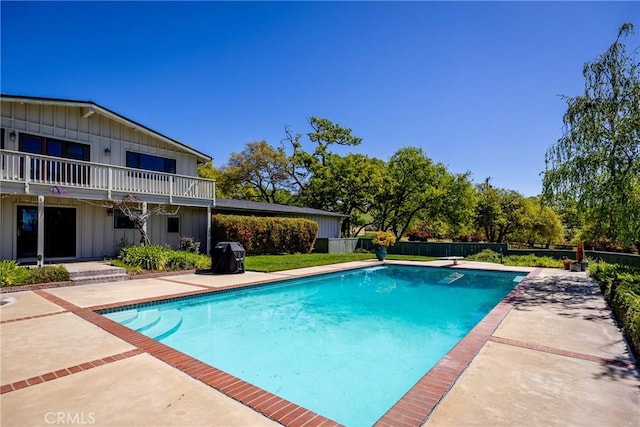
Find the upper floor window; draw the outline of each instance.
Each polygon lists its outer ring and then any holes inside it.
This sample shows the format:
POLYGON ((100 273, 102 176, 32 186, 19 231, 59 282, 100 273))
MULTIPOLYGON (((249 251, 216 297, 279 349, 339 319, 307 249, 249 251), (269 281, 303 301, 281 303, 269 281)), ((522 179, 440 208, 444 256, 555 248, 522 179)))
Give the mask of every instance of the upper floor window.
MULTIPOLYGON (((79 184, 86 185, 90 183, 89 165, 58 161, 54 161, 35 158, 31 158, 28 165, 30 172, 30 179, 48 181, 58 184, 79 184)), ((45 155, 60 158, 84 161, 90 161, 90 145, 21 133, 19 141, 19 151, 27 153, 45 155)), ((20 177, 24 176, 26 164, 24 159, 20 159, 20 177)))
POLYGON ((26 134, 20 134, 19 151, 35 154, 39 154, 63 158, 86 161, 90 161, 90 146, 86 144, 82 144, 68 141, 57 140, 57 139, 26 134))
POLYGON ((126 151, 126 166, 128 167, 152 171, 176 174, 176 160, 136 152, 126 151))

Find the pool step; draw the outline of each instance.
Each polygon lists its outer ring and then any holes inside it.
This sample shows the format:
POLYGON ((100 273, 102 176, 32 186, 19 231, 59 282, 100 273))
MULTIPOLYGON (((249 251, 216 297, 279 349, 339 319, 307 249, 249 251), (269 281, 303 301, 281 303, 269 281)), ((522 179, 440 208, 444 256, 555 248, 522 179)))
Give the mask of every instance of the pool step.
POLYGON ((159 339, 172 333, 179 328, 182 322, 182 316, 180 311, 176 309, 168 309, 160 311, 160 320, 151 327, 140 332, 149 337, 155 339, 159 339))
POLYGON ((128 309, 130 310, 125 310, 109 313, 105 315, 105 316, 114 321, 124 325, 132 321, 137 317, 138 313, 137 309, 128 309))
POLYGON ((138 311, 136 318, 124 325, 139 332, 152 326, 159 322, 160 318, 160 312, 156 309, 151 309, 153 310, 138 311))

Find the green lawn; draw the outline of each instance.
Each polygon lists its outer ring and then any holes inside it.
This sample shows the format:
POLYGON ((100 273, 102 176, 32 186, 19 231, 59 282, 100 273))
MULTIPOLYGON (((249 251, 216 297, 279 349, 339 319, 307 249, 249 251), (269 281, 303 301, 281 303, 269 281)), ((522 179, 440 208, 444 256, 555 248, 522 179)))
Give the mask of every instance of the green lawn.
MULTIPOLYGON (((245 266, 246 270, 263 272, 273 272, 292 269, 325 265, 354 261, 375 259, 375 255, 371 253, 330 254, 325 254, 317 253, 315 254, 275 255, 259 255, 247 256, 245 260, 245 266)), ((389 254, 386 259, 393 260, 404 260, 427 261, 437 259, 432 257, 405 255, 393 255, 389 254)))

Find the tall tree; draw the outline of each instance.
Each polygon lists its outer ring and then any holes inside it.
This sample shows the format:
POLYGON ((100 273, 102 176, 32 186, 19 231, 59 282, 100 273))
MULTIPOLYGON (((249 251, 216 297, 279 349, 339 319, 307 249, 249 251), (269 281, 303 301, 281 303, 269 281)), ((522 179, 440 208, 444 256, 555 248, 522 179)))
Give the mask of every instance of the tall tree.
POLYGON ((287 171, 292 182, 297 188, 297 194, 300 199, 300 203, 308 205, 313 196, 309 194, 308 184, 312 176, 322 177, 327 174, 326 168, 330 157, 334 155, 330 150, 331 145, 350 146, 360 145, 362 138, 352 135, 352 130, 332 122, 328 119, 312 116, 307 120, 313 130, 306 135, 313 144, 315 144, 314 151, 310 153, 304 150, 301 140, 302 135, 298 133, 294 134, 289 126, 285 126, 285 136, 284 140, 289 142, 293 150, 289 160, 287 171))
POLYGON ((563 234, 564 230, 559 216, 554 210, 540 202, 539 198, 533 197, 524 200, 523 210, 523 219, 519 228, 513 231, 513 240, 526 243, 532 248, 536 243, 543 244, 548 248, 551 243, 556 243, 564 241, 563 234))
MULTIPOLYGON (((241 152, 232 153, 227 164, 221 169, 231 183, 240 185, 243 189, 247 190, 242 198, 253 199, 270 203, 286 203, 291 199, 290 192, 292 184, 287 170, 288 158, 282 148, 274 148, 265 141, 247 143, 241 152)), ((235 197, 240 197, 236 192, 235 197)))
POLYGON ((629 54, 621 39, 633 33, 633 24, 627 23, 620 27, 617 38, 607 51, 583 67, 585 82, 584 96, 563 97, 569 106, 563 118, 564 134, 546 153, 546 168, 543 181, 543 193, 547 201, 555 199, 575 201, 578 210, 591 220, 599 223, 604 237, 624 243, 640 243, 640 65, 637 59, 637 48, 629 54))
POLYGON ((506 242, 513 232, 521 228, 524 220, 524 197, 516 191, 497 188, 491 186, 488 179, 485 183, 477 185, 477 202, 475 214, 475 219, 476 225, 483 233, 486 239, 491 242, 506 242))
POLYGON ((230 186, 226 176, 222 171, 215 167, 211 161, 199 164, 197 168, 199 177, 214 180, 216 181, 215 186, 215 191, 216 197, 223 198, 231 197, 228 194, 228 190, 230 186))
POLYGON ((445 167, 441 164, 434 164, 431 159, 426 156, 420 148, 412 147, 406 147, 400 149, 392 156, 387 164, 386 172, 383 177, 384 181, 377 194, 375 204, 371 212, 375 223, 380 230, 391 231, 399 238, 405 234, 417 220, 433 220, 437 218, 446 202, 447 187, 450 182, 450 177, 445 167))
POLYGON ((310 178, 308 196, 309 206, 341 213, 348 215, 342 225, 342 234, 346 236, 351 235, 351 226, 361 224, 360 216, 370 210, 374 202, 375 194, 382 185, 385 166, 383 161, 360 154, 349 154, 345 156, 331 155, 328 159, 326 165, 310 178))
POLYGON ((353 146, 359 145, 362 141, 362 138, 351 135, 352 130, 336 124, 325 118, 310 117, 309 123, 313 130, 307 134, 311 142, 316 144, 315 150, 313 156, 317 162, 323 166, 326 165, 327 158, 330 154, 329 149, 330 145, 353 146))

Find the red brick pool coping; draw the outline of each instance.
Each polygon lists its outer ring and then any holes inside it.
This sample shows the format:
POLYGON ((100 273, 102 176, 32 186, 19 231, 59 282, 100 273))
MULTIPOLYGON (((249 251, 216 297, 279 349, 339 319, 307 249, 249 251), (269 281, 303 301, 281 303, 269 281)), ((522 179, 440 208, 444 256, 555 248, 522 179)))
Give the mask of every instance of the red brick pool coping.
MULTIPOLYGON (((219 288, 210 288, 189 292, 86 308, 79 307, 44 290, 33 290, 36 294, 60 306, 63 310, 49 315, 70 312, 116 336, 134 346, 133 350, 103 358, 2 386, 0 393, 9 392, 143 353, 147 353, 270 418, 286 426, 336 426, 340 424, 275 395, 130 329, 101 315, 97 311, 112 308, 149 303, 201 294, 215 293, 232 289, 266 284, 262 281, 219 288)), ((487 341, 492 341, 529 348, 528 344, 491 336, 515 304, 519 296, 526 290, 527 280, 539 275, 542 269, 538 268, 533 271, 513 290, 477 325, 427 373, 392 407, 376 422, 375 426, 388 427, 421 426, 487 341)), ((531 348, 537 350, 573 357, 590 359, 594 357, 550 348, 531 348)), ((617 362, 597 358, 606 363, 617 362)), ((1 322, 25 320, 30 317, 1 322)))

